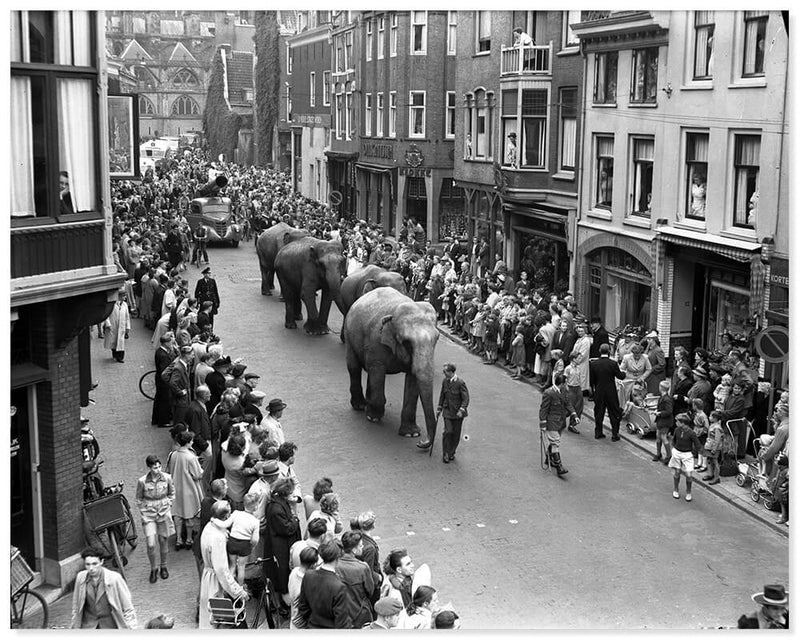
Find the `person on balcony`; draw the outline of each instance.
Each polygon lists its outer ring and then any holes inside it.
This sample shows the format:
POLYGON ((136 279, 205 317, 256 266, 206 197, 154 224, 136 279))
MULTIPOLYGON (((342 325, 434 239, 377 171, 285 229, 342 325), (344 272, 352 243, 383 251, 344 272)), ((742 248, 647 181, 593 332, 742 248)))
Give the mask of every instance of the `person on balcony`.
POLYGON ((530 35, 525 32, 522 28, 516 27, 513 32, 514 34, 514 47, 519 47, 522 60, 522 70, 531 70, 533 61, 531 48, 534 46, 534 42, 530 35))

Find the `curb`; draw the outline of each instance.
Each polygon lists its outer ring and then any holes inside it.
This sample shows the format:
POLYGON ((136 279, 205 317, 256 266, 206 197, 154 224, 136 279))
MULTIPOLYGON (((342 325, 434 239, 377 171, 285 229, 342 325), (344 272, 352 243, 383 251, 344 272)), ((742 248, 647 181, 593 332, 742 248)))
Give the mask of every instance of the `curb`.
MULTIPOLYGON (((711 486, 699 478, 695 477, 692 484, 701 486, 710 493, 715 495, 755 519, 761 522, 788 539, 789 535, 789 528, 777 524, 771 519, 766 518, 754 510, 749 509, 739 502, 736 497, 727 492, 718 489, 716 485, 711 486)), ((639 439, 633 439, 626 430, 620 429, 620 437, 642 451, 652 456, 653 452, 639 439)), ((466 342, 460 338, 451 334, 437 323, 437 328, 440 334, 462 347, 466 347, 466 342)), ((539 385, 532 380, 524 377, 520 380, 539 390, 539 385)), ((587 411, 585 406, 582 416, 593 422, 595 417, 587 411)), ((497 363, 492 366, 504 370, 506 369, 497 363)), ((604 423, 605 431, 610 431, 610 425, 604 423)), ((770 510, 769 514, 776 514, 770 510)))

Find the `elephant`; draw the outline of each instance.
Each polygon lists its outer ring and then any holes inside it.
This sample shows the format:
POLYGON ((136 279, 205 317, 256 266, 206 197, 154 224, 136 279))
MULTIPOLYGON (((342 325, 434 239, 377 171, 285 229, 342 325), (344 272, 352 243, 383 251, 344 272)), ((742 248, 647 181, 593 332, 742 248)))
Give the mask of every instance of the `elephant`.
POLYGON ((330 330, 327 324, 331 303, 335 303, 344 316, 340 286, 345 272, 345 261, 342 244, 338 241, 325 241, 310 236, 294 241, 282 247, 275 258, 275 269, 280 285, 285 304, 285 328, 296 329, 296 320, 302 320, 301 299, 305 304, 308 317, 304 327, 307 333, 316 335, 327 334, 330 330), (316 303, 316 293, 321 290, 322 294, 318 311, 316 303))
MULTIPOLYGON (((405 282, 401 274, 386 269, 376 265, 367 265, 356 270, 344 278, 341 287, 342 299, 345 317, 354 302, 364 294, 378 287, 390 287, 403 294, 407 293, 405 282)), ((339 338, 344 342, 344 324, 339 338)))
POLYGON ((287 244, 310 235, 308 230, 294 228, 283 222, 279 222, 261 233, 256 242, 256 249, 259 261, 261 273, 261 295, 271 296, 274 287, 275 259, 280 249, 287 244))
POLYGON ((412 437, 420 435, 420 429, 416 424, 417 398, 421 400, 429 439, 433 438, 436 426, 433 395, 434 373, 434 353, 439 334, 436 324, 436 313, 428 302, 417 302, 390 287, 380 287, 366 293, 353 303, 345 319, 346 362, 350 380, 350 404, 356 411, 366 410, 367 419, 372 422, 380 421, 385 411, 385 376, 402 372, 406 374, 399 432, 403 436, 412 437), (361 385, 362 369, 367 371, 367 394, 365 399, 361 385))

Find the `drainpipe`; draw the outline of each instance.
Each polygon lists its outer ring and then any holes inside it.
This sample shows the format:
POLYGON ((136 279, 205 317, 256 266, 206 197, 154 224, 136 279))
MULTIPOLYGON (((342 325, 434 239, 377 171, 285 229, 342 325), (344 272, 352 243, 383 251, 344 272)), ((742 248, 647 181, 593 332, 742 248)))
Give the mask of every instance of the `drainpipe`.
POLYGON ((577 252, 578 242, 578 235, 577 224, 581 217, 584 198, 584 167, 586 132, 586 95, 588 58, 585 49, 585 41, 581 40, 581 53, 584 65, 581 96, 581 130, 579 138, 580 146, 580 160, 577 165, 577 184, 578 190, 577 207, 572 230, 568 230, 569 238, 568 249, 572 254, 569 284, 570 290, 576 294, 576 301, 580 307, 585 307, 583 298, 586 292, 585 283, 583 283, 579 297, 577 290, 578 276, 577 272, 578 258, 577 252))

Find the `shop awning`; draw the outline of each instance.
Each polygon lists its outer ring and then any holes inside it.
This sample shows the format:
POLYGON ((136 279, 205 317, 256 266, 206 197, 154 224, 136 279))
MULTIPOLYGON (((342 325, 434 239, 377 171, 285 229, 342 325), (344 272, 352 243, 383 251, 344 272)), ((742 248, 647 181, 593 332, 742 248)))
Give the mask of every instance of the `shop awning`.
POLYGON ((327 150, 323 153, 328 157, 337 160, 353 160, 359 157, 359 153, 357 152, 335 151, 327 150))
POLYGON ((663 241, 679 245, 701 249, 713 252, 739 262, 751 262, 754 252, 761 252, 761 243, 750 242, 727 237, 690 230, 667 227, 660 227, 657 231, 657 237, 663 241))
POLYGON ((368 171, 379 173, 387 173, 393 171, 397 167, 391 167, 383 165, 376 164, 364 162, 356 162, 355 165, 357 168, 362 169, 368 171))

